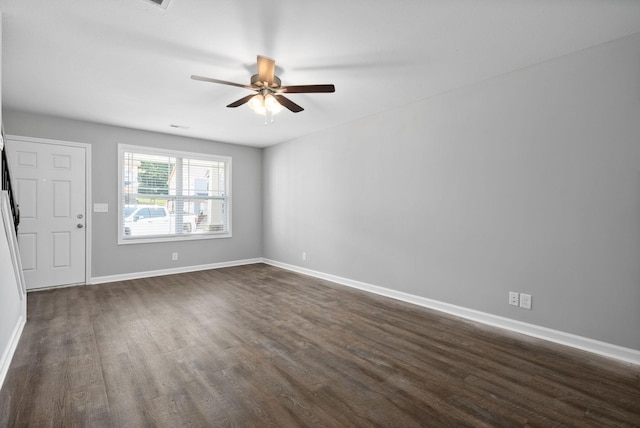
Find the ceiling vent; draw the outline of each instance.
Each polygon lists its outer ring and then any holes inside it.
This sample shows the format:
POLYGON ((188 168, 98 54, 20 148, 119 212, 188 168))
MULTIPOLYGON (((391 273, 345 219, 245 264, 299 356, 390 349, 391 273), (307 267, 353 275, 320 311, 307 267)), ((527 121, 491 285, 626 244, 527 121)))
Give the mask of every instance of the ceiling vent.
POLYGON ((170 2, 170 0, 143 0, 147 2, 147 3, 151 3, 163 9, 167 9, 168 6, 170 2))

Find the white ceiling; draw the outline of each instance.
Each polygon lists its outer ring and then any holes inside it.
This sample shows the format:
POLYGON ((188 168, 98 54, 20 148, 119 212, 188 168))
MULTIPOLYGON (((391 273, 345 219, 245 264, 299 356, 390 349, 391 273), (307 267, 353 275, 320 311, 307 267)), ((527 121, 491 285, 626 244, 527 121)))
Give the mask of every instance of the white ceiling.
POLYGON ((640 31, 640 0, 329 0, 321 1, 299 0, 172 0, 166 11, 143 0, 0 0, 0 9, 3 13, 2 94, 5 108, 232 143, 264 147, 390 109, 409 105, 420 100, 640 31), (245 89, 190 80, 192 73, 246 84, 255 70, 256 54, 274 58, 283 85, 334 83, 336 94, 295 94, 288 96, 306 109, 298 115, 283 110, 268 127, 247 105, 232 110, 224 106, 250 93, 245 89), (170 124, 183 125, 189 129, 171 129, 170 124))

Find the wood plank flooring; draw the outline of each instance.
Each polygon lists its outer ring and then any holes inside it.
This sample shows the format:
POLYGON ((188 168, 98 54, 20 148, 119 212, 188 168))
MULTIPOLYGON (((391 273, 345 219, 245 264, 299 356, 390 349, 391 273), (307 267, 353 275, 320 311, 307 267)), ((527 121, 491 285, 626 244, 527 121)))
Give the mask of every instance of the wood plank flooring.
POLYGON ((209 426, 218 427, 375 427, 460 426, 483 427, 640 426, 640 367, 466 321, 432 311, 261 264, 114 283, 37 292, 28 294, 28 321, 0 395, 0 426, 17 427, 149 427, 209 426))

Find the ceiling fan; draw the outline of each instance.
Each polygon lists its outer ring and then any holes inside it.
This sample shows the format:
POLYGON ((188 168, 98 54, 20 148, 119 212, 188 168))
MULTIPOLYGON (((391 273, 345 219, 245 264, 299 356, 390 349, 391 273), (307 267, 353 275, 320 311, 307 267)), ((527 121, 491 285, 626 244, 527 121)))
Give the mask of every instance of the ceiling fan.
POLYGON ((282 94, 309 93, 330 93, 335 92, 335 86, 331 84, 303 85, 291 86, 282 86, 280 78, 275 75, 275 60, 258 55, 257 60, 258 73, 252 76, 249 85, 241 84, 207 77, 192 75, 191 79, 202 81, 227 85, 239 87, 247 89, 257 93, 246 96, 226 106, 232 108, 238 107, 248 102, 250 108, 256 112, 263 115, 279 113, 283 107, 295 113, 303 111, 303 108, 286 97, 282 94))

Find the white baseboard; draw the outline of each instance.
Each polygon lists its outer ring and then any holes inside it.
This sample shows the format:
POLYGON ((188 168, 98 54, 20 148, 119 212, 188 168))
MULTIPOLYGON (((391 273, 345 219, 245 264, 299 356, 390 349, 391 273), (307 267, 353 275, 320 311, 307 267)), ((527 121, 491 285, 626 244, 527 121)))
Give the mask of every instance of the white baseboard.
POLYGON ((9 342, 3 352, 0 361, 0 387, 1 389, 9 369, 13 356, 15 352, 24 327, 26 322, 26 314, 21 314, 17 321, 12 334, 9 342))
POLYGON ((524 334, 530 336, 568 346, 634 364, 640 365, 640 351, 564 332, 474 310, 406 293, 370 284, 312 270, 268 259, 262 259, 264 263, 299 273, 319 278, 350 287, 436 310, 485 324, 524 334))
POLYGON ((97 284, 136 279, 159 276, 174 274, 191 272, 228 267, 259 263, 263 262, 261 258, 257 258, 253 259, 249 259, 223 262, 201 265, 174 268, 149 271, 138 272, 96 277, 92 277, 89 284, 97 284))

